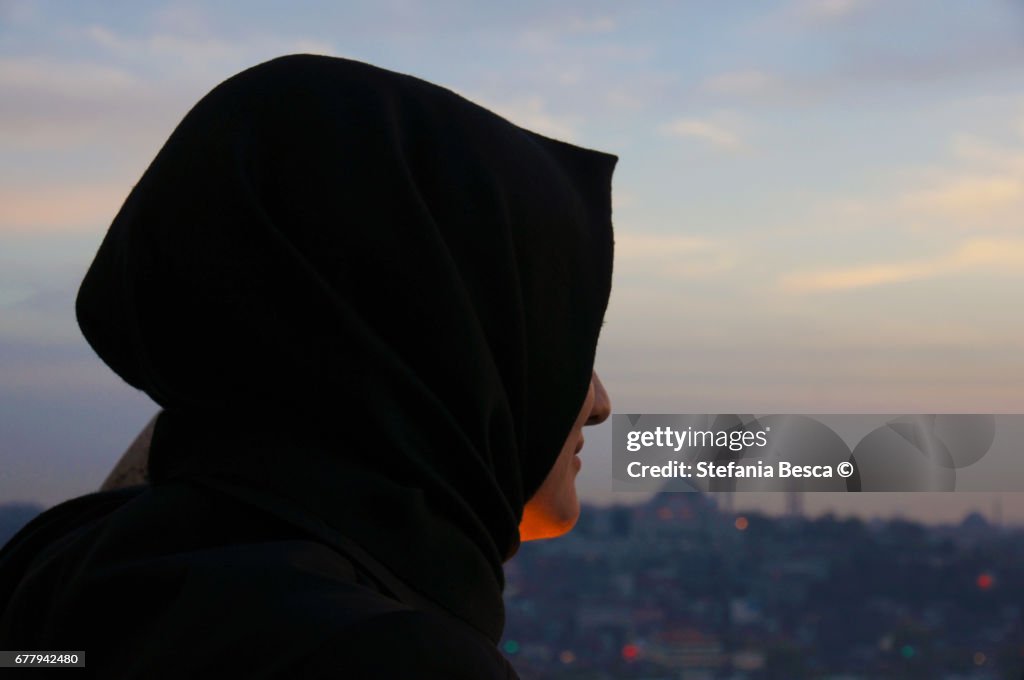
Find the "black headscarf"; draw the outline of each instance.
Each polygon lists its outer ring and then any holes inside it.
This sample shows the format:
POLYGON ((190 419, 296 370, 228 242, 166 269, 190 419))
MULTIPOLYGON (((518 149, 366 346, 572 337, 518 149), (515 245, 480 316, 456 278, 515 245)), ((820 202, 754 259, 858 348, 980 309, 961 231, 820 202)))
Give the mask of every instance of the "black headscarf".
POLYGON ((450 91, 415 78, 344 59, 297 54, 258 65, 220 84, 190 111, 134 188, 106 235, 78 295, 77 316, 87 340, 113 371, 164 407, 154 432, 149 471, 154 485, 180 478, 204 483, 286 517, 331 541, 351 541, 427 600, 465 619, 496 640, 501 630, 502 563, 517 551, 522 510, 550 470, 585 398, 611 282, 610 177, 617 158, 526 131, 450 91))

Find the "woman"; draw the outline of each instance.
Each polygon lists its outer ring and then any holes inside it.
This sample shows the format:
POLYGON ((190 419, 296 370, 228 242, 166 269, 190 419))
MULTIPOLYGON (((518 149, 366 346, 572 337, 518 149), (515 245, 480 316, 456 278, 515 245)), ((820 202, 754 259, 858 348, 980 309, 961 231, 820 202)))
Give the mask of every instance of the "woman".
POLYGON ((78 293, 77 319, 89 343, 116 373, 163 406, 153 432, 148 464, 150 484, 85 496, 43 513, 0 552, 0 649, 84 649, 87 667, 109 677, 205 675, 383 678, 515 678, 496 646, 503 628, 502 567, 523 540, 554 536, 571 528, 579 509, 573 485, 584 426, 608 417, 608 400, 592 368, 611 280, 610 178, 616 158, 525 131, 441 87, 349 60, 304 55, 279 58, 243 72, 216 87, 183 120, 135 187, 110 228, 78 293))

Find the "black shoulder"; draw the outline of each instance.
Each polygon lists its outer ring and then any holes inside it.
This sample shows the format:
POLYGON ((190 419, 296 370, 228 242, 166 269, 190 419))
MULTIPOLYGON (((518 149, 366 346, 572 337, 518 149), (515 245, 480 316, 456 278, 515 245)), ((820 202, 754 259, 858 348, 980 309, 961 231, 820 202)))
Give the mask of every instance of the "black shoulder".
POLYGON ((517 674, 491 641, 462 622, 441 614, 415 610, 403 610, 384 614, 338 630, 310 655, 300 676, 312 678, 355 678, 368 680, 406 678, 433 678, 453 680, 518 680, 517 674))

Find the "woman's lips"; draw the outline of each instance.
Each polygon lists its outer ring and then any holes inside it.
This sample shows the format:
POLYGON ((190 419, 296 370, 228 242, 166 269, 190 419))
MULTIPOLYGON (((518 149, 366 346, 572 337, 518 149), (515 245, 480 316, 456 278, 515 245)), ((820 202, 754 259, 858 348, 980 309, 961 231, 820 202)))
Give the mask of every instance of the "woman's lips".
POLYGON ((585 440, 581 435, 581 437, 576 447, 575 452, 577 454, 581 451, 584 445, 585 440))

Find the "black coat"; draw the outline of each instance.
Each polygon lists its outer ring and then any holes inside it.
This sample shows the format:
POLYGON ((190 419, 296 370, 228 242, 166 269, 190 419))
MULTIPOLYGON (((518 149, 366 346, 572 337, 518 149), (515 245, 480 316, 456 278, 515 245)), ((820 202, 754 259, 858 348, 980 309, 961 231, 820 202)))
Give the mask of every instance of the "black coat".
POLYGON ((526 131, 442 87, 349 60, 297 54, 267 62, 228 79, 200 101, 177 127, 115 217, 80 288, 75 311, 86 339, 113 371, 161 405, 148 459, 152 489, 88 496, 43 515, 0 556, 0 650, 42 645, 85 649, 92 667, 127 676, 243 666, 249 674, 350 670, 348 677, 504 678, 513 674, 495 649, 504 625, 502 564, 516 552, 524 505, 548 475, 585 399, 611 285, 612 242, 610 184, 616 158, 526 131))
MULTIPOLYGON (((387 569, 354 547, 343 551, 285 522, 208 488, 185 482, 92 494, 63 503, 38 517, 9 543, 0 557, 0 647, 10 650, 83 650, 88 677, 179 678, 185 677, 304 678, 435 678, 466 679, 518 677, 491 640, 467 623, 427 603, 399 582, 387 569)), ((63 670, 77 677, 81 671, 63 670)))

